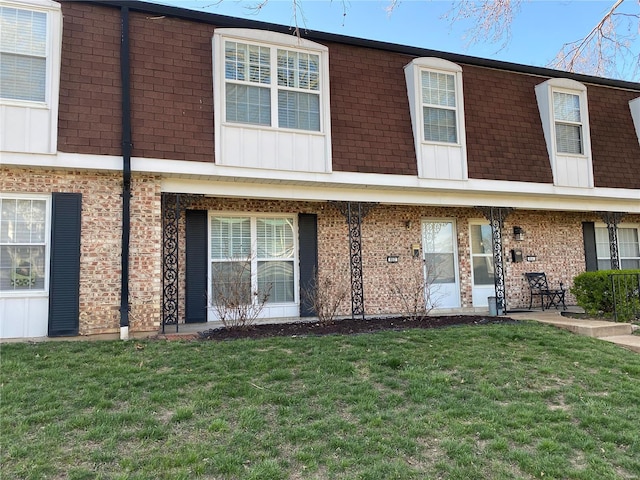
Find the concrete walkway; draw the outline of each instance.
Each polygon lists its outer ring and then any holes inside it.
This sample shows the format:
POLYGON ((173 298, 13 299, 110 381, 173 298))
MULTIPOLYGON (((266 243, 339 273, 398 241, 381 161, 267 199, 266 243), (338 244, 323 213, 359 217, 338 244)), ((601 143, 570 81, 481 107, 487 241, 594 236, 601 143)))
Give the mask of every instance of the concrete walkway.
POLYGON ((634 328, 640 328, 628 323, 623 323, 562 316, 560 311, 555 310, 535 311, 512 313, 507 313, 507 316, 519 320, 532 320, 552 325, 572 332, 578 334, 596 338, 613 343, 635 352, 640 353, 640 335, 633 335, 634 328))

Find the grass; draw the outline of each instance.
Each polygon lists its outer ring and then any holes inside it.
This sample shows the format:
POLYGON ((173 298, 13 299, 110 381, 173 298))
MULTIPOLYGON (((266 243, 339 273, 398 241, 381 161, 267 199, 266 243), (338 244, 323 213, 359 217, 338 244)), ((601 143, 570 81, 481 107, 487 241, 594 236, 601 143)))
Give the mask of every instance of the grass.
POLYGON ((2 345, 1 386, 0 477, 4 479, 331 479, 510 479, 514 478, 611 479, 640 478, 640 356, 610 344, 532 323, 309 338, 283 338, 221 342, 59 342, 2 345))

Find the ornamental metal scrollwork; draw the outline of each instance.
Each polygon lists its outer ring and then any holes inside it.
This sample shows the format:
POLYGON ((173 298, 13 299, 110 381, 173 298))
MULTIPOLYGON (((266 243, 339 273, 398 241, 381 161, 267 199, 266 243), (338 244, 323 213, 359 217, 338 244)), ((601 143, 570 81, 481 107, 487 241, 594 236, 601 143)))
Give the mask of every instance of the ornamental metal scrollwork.
POLYGON ((330 203, 346 218, 349 234, 351 284, 352 318, 358 316, 365 317, 363 286, 362 251, 362 241, 361 228, 362 220, 376 204, 372 203, 332 202, 330 203))
POLYGON ((606 224, 607 226, 609 241, 611 269, 620 271, 621 267, 619 255, 617 234, 618 226, 625 214, 621 212, 598 212, 599 215, 606 224))
POLYGON ((162 307, 162 330, 164 334, 166 325, 175 325, 177 333, 179 326, 179 229, 181 215, 193 200, 201 196, 195 195, 186 195, 167 193, 162 193, 161 199, 163 236, 162 253, 162 286, 163 290, 162 307))
POLYGON ((503 249, 502 238, 502 230, 504 226, 504 221, 513 210, 512 208, 502 207, 475 207, 489 220, 492 232, 492 241, 494 268, 494 280, 496 303, 498 314, 505 313, 507 308, 506 295, 503 249))

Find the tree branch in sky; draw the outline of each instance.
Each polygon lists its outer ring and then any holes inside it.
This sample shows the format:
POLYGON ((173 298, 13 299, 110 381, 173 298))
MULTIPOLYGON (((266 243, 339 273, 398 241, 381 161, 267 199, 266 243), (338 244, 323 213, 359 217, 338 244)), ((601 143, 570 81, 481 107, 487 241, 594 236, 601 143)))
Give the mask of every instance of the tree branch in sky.
POLYGON ((563 45, 551 66, 564 70, 602 76, 610 75, 619 76, 621 70, 630 65, 631 70, 631 77, 638 77, 640 73, 640 52, 636 52, 631 49, 632 42, 636 39, 640 30, 640 14, 625 14, 617 12, 624 0, 617 0, 603 16, 593 29, 583 38, 563 45))

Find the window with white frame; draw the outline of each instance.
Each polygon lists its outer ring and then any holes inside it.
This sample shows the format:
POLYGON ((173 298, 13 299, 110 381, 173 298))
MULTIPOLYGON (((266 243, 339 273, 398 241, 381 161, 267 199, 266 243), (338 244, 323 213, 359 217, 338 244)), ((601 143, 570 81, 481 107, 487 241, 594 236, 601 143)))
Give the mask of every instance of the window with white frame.
POLYGON ((405 76, 419 177, 446 180, 468 180, 462 72, 462 67, 444 59, 432 57, 414 58, 405 68, 405 76))
MULTIPOLYGON (((618 247, 618 254, 621 269, 640 269, 640 227, 618 227, 617 231, 618 247)), ((607 227, 595 227, 596 243, 596 248, 598 267, 599 270, 607 270, 611 269, 609 236, 607 227)))
POLYGON ((328 173, 332 171, 332 153, 329 76, 329 50, 327 46, 291 35, 266 30, 227 28, 216 28, 212 40, 215 155, 215 163, 219 165, 299 172, 328 173))
POLYGON ((281 48, 271 45, 262 45, 238 41, 224 40, 225 116, 226 122, 249 124, 301 130, 321 131, 320 98, 320 54, 281 48))
POLYGON ((222 297, 235 298, 244 303, 255 303, 265 294, 267 304, 295 302, 296 265, 295 230, 295 219, 290 216, 252 216, 211 214, 210 221, 211 296, 213 303, 220 302, 222 297))
POLYGON ((47 14, 43 12, 7 6, 0 6, 0 97, 4 99, 24 101, 41 102, 46 102, 47 70, 47 14))
POLYGON ((585 188, 594 188, 594 180, 587 93, 587 86, 574 80, 565 78, 552 78, 535 86, 535 93, 554 183, 555 185, 585 188))
POLYGON ((421 71, 421 87, 423 114, 423 124, 424 140, 429 141, 449 143, 458 143, 456 84, 454 74, 432 71, 421 71))
POLYGON ((46 289, 47 239, 48 235, 47 214, 47 200, 42 198, 15 198, 2 196, 0 200, 0 293, 24 291, 42 291, 46 289))
POLYGON ((580 96, 577 94, 553 90, 553 106, 555 126, 556 148, 559 153, 580 154, 584 154, 582 128, 582 119, 580 105, 580 96))

